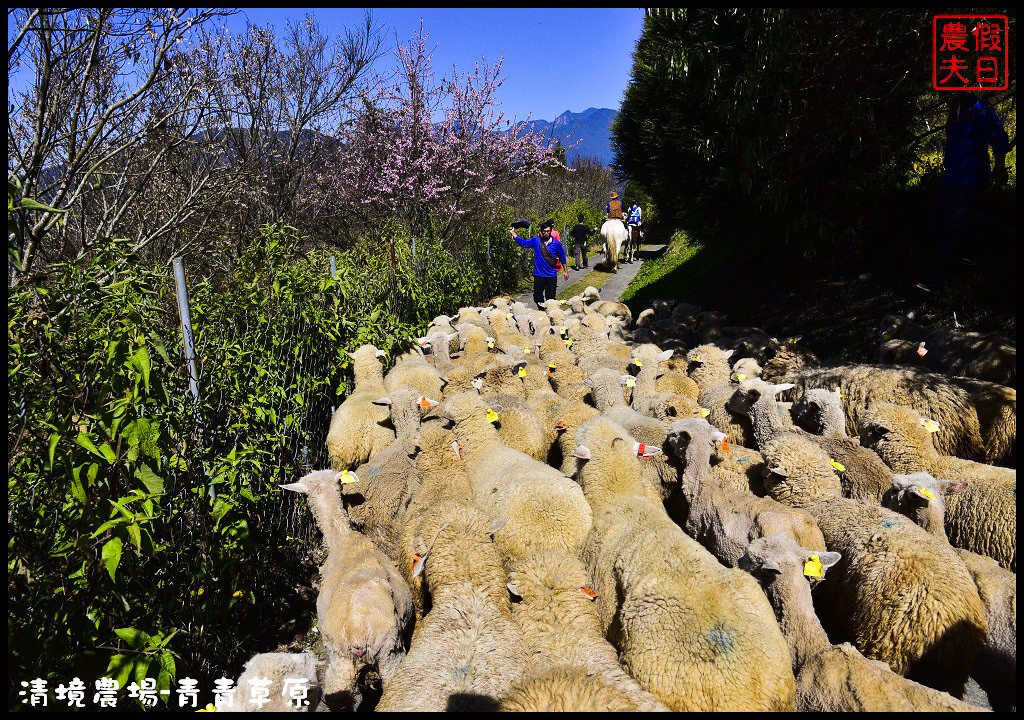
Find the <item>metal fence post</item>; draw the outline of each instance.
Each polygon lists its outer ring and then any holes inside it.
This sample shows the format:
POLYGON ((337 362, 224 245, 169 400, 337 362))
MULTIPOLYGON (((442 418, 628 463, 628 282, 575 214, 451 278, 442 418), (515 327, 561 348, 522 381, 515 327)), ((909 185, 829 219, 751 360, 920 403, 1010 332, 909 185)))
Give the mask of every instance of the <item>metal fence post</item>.
MULTIPOLYGON (((189 391, 198 412, 199 390, 193 335, 183 261, 181 257, 172 258, 173 273, 175 277, 176 291, 181 327, 184 351, 189 379, 189 391)), ((216 492, 215 487, 212 483, 209 487, 209 496, 212 503, 216 500, 216 492)), ((203 431, 201 418, 198 418, 198 430, 201 442, 203 431)))

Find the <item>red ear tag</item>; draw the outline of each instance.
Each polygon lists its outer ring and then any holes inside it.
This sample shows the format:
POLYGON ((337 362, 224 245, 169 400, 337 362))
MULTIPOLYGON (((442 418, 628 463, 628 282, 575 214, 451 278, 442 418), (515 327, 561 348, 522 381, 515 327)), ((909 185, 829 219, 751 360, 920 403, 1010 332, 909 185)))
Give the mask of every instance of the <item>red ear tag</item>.
POLYGON ((594 591, 594 590, 586 586, 581 586, 580 589, 583 594, 589 599, 593 601, 600 595, 594 591))
POLYGON ((640 443, 638 447, 637 454, 638 457, 643 457, 646 446, 645 444, 641 443, 640 443))

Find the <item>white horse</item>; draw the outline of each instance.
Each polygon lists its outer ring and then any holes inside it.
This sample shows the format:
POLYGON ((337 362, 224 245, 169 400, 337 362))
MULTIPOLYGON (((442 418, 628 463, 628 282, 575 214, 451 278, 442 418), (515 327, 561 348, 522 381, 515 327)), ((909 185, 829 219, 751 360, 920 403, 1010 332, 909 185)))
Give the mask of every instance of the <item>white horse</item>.
POLYGON ((605 221, 601 228, 601 234, 604 241, 606 260, 606 272, 616 272, 618 268, 618 253, 628 236, 625 224, 620 219, 611 219, 605 221))

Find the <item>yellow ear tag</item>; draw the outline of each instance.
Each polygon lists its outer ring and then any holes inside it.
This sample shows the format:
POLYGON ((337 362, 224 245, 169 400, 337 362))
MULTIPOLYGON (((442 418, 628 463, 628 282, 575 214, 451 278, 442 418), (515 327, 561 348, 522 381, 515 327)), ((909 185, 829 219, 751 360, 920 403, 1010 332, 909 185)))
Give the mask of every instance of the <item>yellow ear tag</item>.
POLYGON ((824 566, 821 563, 817 554, 812 554, 809 560, 804 565, 803 574, 808 577, 822 578, 824 566))
POLYGON ((738 381, 741 382, 745 381, 747 375, 743 374, 737 374, 736 376, 738 381))
POLYGON ((891 333, 887 331, 885 332, 884 332, 882 336, 883 340, 888 341, 892 339, 893 337, 891 333))
POLYGON ((573 345, 573 341, 570 337, 565 340, 566 347, 569 348, 573 345))
POLYGON ((556 364, 553 362, 549 362, 548 368, 552 371, 556 370, 557 368, 556 364))
POLYGON ((341 483, 344 485, 358 482, 358 478, 355 473, 346 470, 341 473, 340 476, 341 483))
POLYGON ((491 423, 497 423, 499 420, 499 416, 492 408, 487 408, 486 413, 487 421, 491 423))
POLYGON ((845 472, 845 467, 840 463, 835 460, 830 458, 830 464, 836 471, 841 472, 845 472))
POLYGON ((924 487, 919 487, 918 490, 922 495, 930 500, 935 500, 935 496, 928 489, 924 487))
POLYGON ((517 374, 519 378, 525 378, 527 373, 526 372, 526 368, 524 367, 520 367, 517 374))
POLYGON ((698 356, 694 356, 693 361, 698 362, 703 362, 703 360, 701 356, 697 355, 698 356))
POLYGON ((632 376, 628 376, 625 382, 626 386, 631 388, 635 387, 636 383, 636 379, 632 376))
POLYGON ((529 354, 532 352, 531 348, 527 347, 524 347, 524 354, 529 354))
POLYGON ((513 313, 506 313, 505 317, 507 318, 505 319, 513 319, 514 316, 513 313))
POLYGON ((636 367, 641 368, 643 367, 643 362, 639 359, 635 358, 631 360, 633 361, 632 362, 636 367))
POLYGON ((929 433, 937 433, 940 429, 940 425, 936 421, 929 419, 921 418, 920 423, 929 433))
POLYGON ((700 416, 701 418, 705 418, 709 416, 710 414, 710 410, 706 408, 701 407, 700 409, 699 407, 700 416))

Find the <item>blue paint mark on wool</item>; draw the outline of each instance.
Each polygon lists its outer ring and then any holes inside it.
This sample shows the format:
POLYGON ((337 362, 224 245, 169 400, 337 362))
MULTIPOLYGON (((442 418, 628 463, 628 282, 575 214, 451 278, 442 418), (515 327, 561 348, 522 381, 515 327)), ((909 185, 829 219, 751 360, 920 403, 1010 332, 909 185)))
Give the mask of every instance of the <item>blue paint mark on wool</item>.
POLYGON ((735 645, 735 633, 731 628, 721 623, 719 623, 712 627, 708 634, 708 638, 712 646, 720 655, 728 655, 732 653, 735 645))

